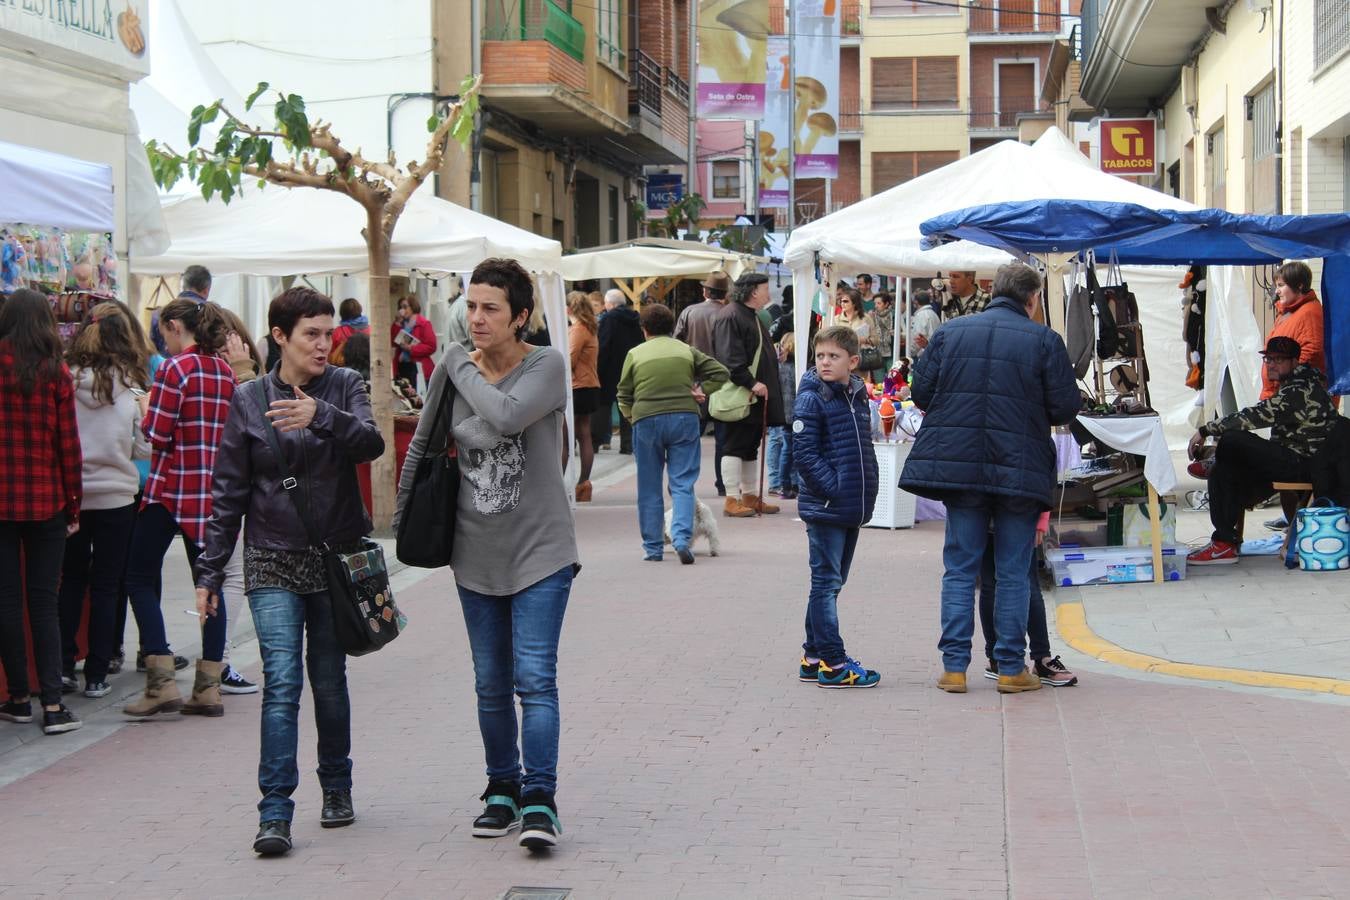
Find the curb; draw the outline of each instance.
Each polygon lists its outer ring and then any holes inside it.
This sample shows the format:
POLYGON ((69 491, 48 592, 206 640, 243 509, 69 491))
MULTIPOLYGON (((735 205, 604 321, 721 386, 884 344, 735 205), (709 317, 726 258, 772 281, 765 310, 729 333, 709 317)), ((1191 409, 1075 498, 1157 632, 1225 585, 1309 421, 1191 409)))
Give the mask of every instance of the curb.
POLYGON ((1055 611, 1056 628, 1063 640, 1074 649, 1098 660, 1140 671, 1197 680, 1223 682, 1253 687, 1283 689, 1346 696, 1350 696, 1350 681, 1326 677, 1310 676, 1177 662, 1125 649, 1099 636, 1088 625, 1085 610, 1080 600, 1057 604, 1055 611))

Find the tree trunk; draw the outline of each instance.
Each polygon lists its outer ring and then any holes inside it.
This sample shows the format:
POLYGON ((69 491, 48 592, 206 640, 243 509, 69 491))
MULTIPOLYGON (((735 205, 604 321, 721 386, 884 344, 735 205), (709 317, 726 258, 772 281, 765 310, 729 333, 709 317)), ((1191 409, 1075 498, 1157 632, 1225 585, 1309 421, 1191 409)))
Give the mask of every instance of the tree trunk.
POLYGON ((392 352, 389 342, 391 321, 390 300, 390 240, 385 237, 382 226, 383 207, 367 208, 368 221, 365 231, 369 262, 370 377, 372 406, 375 422, 385 442, 385 452, 371 464, 371 480, 372 518, 377 533, 387 534, 391 526, 395 503, 397 473, 392 384, 393 379, 392 352))

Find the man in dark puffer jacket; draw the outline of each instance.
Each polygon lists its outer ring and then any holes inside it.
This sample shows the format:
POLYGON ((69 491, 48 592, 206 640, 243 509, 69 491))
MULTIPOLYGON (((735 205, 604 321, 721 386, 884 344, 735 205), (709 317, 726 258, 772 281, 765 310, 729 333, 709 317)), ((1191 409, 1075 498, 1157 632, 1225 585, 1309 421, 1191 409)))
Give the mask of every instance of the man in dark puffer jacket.
POLYGON ((811 578, 799 679, 828 688, 864 688, 876 686, 881 676, 847 656, 839 630, 836 599, 847 579, 861 526, 871 518, 878 490, 878 468, 871 440, 870 409, 864 384, 858 376, 849 374, 859 363, 859 338, 850 327, 836 326, 821 331, 815 342, 815 369, 804 374, 794 406, 793 439, 801 454, 793 458, 802 485, 797 510, 807 529, 811 578))
POLYGON ((993 652, 999 673, 998 691, 1008 693, 1039 689, 1040 680, 1025 668, 1024 657, 1029 594, 1028 576, 1038 514, 1051 506, 1056 479, 1051 426, 1069 423, 1080 409, 1080 396, 1062 339, 1051 330, 1031 320, 1041 304, 1041 278, 1033 268, 1015 262, 999 269, 987 311, 947 322, 937 332, 915 368, 912 397, 926 415, 900 481, 905 490, 946 503, 948 511, 942 589, 942 651, 945 671, 937 686, 950 692, 964 692, 973 628, 973 601, 982 555, 993 525, 996 562, 995 629, 998 638, 993 652))

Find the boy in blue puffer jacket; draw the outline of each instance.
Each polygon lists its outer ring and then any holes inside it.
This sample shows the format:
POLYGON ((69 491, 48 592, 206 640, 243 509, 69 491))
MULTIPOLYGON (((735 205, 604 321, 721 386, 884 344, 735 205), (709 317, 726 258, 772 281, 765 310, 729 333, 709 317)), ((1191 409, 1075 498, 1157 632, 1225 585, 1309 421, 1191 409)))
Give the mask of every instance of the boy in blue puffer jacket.
POLYGON ((837 597, 847 579, 861 526, 871 518, 878 490, 878 469, 871 439, 869 403, 862 379, 850 373, 859 365, 859 336, 850 328, 836 325, 820 332, 815 341, 815 369, 804 374, 795 402, 793 428, 793 461, 801 485, 797 511, 807 528, 811 581, 799 678, 823 688, 866 688, 876 686, 881 676, 848 656, 838 626, 837 597))

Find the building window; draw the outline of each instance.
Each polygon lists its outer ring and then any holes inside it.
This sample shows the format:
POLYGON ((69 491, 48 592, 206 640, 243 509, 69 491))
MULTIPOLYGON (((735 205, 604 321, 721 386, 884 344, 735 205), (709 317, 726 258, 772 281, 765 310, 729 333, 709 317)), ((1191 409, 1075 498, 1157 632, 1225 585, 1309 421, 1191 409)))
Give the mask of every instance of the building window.
POLYGON ((1258 161, 1274 155, 1276 142, 1275 104, 1274 87, 1273 83, 1247 99, 1250 105, 1250 120, 1252 124, 1252 137, 1253 159, 1258 161))
POLYGON ((713 199, 739 200, 741 196, 740 171, 740 160, 720 160, 712 162, 713 199))
POLYGON ((925 151, 919 152, 906 151, 902 152, 873 152, 871 156, 872 164, 872 195, 937 169, 958 159, 960 155, 958 151, 925 151))
POLYGON ((952 16, 961 14, 960 4, 955 3, 940 5, 936 5, 918 0, 870 0, 870 14, 874 16, 952 16))
POLYGON ((872 108, 879 110, 954 110, 959 108, 958 91, 959 87, 958 68, 959 58, 954 56, 930 57, 907 57, 875 58, 871 61, 872 71, 872 108))
POLYGON ((600 60, 622 71, 625 67, 625 55, 623 51, 623 30, 625 22, 623 14, 623 0, 596 0, 597 20, 596 30, 597 36, 597 55, 600 60))
POLYGON ((1226 137, 1224 128, 1220 126, 1206 136, 1207 168, 1209 195, 1208 205, 1215 208, 1224 208, 1226 204, 1226 137))
POLYGON ((1315 7, 1314 54, 1314 70, 1320 69, 1334 60, 1350 45, 1350 3, 1345 0, 1314 0, 1315 7))

